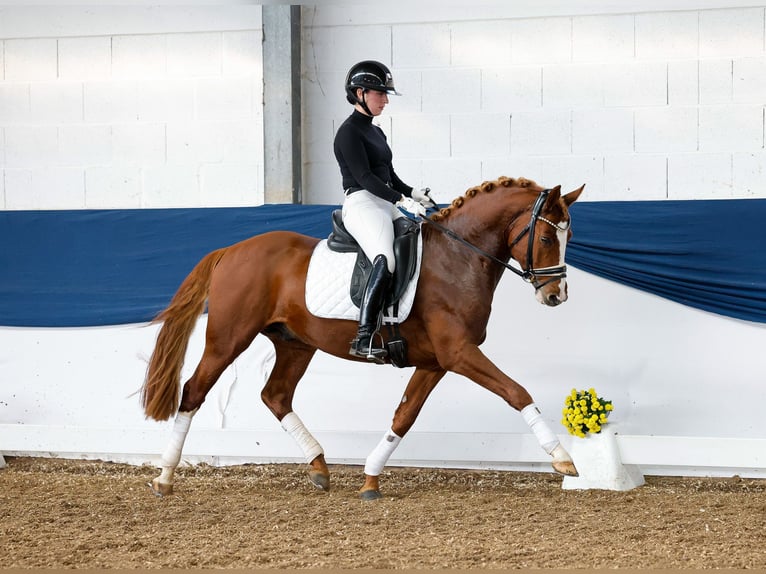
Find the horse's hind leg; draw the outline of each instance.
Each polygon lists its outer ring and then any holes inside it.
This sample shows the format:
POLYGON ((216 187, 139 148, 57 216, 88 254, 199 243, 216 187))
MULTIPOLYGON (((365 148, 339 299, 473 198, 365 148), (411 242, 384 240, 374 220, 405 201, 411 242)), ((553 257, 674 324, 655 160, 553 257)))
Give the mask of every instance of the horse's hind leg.
POLYGON ((172 495, 175 470, 180 462, 183 446, 193 418, 212 387, 224 371, 242 351, 247 347, 254 337, 248 336, 241 340, 238 346, 224 350, 217 348, 212 339, 208 337, 203 355, 194 373, 184 384, 181 401, 175 420, 170 440, 161 458, 161 475, 148 484, 156 496, 172 495))
POLYGON ((330 477, 323 450, 321 446, 306 428, 301 420, 293 410, 292 403, 296 387, 307 368, 317 349, 289 337, 289 333, 268 333, 275 347, 276 355, 275 365, 261 394, 262 400, 281 423, 282 427, 291 435, 301 449, 307 462, 310 466, 309 479, 319 490, 328 491, 330 487, 330 477))
POLYGON ((156 496, 160 497, 172 494, 175 470, 179 464, 184 443, 190 427, 191 421, 197 410, 187 412, 179 411, 176 416, 173 427, 170 441, 162 455, 160 464, 161 470, 160 476, 152 480, 148 485, 156 496))

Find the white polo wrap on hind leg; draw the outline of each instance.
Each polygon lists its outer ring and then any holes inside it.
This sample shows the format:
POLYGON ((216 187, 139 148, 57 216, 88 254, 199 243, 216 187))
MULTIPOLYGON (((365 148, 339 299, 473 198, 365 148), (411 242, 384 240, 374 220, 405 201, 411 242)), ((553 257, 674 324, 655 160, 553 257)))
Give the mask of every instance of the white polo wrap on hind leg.
POLYGON ((293 411, 284 416, 281 422, 283 429, 291 435, 303 452, 308 464, 318 456, 324 454, 322 447, 305 427, 301 420, 293 411))
POLYGON ((196 409, 188 412, 178 412, 175 419, 170 441, 165 450, 161 458, 161 466, 162 470, 158 481, 165 484, 171 484, 173 479, 174 472, 180 461, 184 442, 188 433, 192 419, 197 411, 196 409))
POLYGON ((365 474, 371 476, 379 476, 391 455, 403 438, 399 436, 390 429, 383 437, 375 448, 366 459, 366 463, 364 469, 365 474))
POLYGON ((551 455, 559 444, 559 440, 544 420, 538 407, 533 403, 521 410, 521 415, 533 432, 542 448, 551 455))

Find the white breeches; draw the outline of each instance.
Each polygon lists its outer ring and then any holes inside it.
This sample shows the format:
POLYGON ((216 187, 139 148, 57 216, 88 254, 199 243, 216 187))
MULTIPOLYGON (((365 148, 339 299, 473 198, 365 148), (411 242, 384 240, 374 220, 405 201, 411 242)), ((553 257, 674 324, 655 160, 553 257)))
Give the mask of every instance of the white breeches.
POLYGON ((371 262, 380 254, 386 257, 389 272, 393 273, 395 269, 395 262, 393 250, 394 234, 392 220, 405 216, 392 203, 380 198, 365 190, 359 190, 348 195, 344 202, 342 210, 343 221, 346 228, 357 241, 371 262))

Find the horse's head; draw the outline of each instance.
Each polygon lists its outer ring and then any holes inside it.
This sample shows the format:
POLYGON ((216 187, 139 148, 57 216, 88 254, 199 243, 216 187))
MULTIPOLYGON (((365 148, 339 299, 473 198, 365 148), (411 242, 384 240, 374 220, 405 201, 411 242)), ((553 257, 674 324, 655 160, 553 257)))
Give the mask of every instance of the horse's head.
POLYGON ((520 276, 535 287, 536 298, 545 305, 555 306, 567 300, 566 269, 564 261, 566 244, 571 235, 571 225, 568 208, 579 197, 585 185, 565 195, 561 195, 561 185, 551 189, 544 189, 532 180, 501 177, 494 181, 488 181, 468 189, 464 195, 453 200, 451 204, 429 218, 429 222, 435 227, 484 257, 520 276), (522 269, 517 268, 508 262, 512 257, 522 269))
POLYGON ((533 204, 512 223, 508 237, 511 255, 521 266, 523 271, 521 276, 535 287, 535 295, 538 301, 549 306, 556 306, 567 300, 567 294, 565 255, 566 245, 572 234, 570 217, 568 208, 576 201, 584 189, 585 185, 562 196, 560 185, 550 189, 543 189, 531 184, 528 190, 538 192, 533 204))

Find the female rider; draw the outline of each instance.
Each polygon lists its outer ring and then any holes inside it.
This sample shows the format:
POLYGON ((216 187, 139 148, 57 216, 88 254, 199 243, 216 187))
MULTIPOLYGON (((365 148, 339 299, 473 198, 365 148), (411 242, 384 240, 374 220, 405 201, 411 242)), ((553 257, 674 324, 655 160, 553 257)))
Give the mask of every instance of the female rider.
POLYGON ((400 179, 395 172, 392 163, 392 153, 382 129, 372 123, 373 118, 380 115, 388 101, 388 94, 400 95, 395 88, 390 70, 379 62, 369 60, 356 63, 348 72, 345 85, 347 101, 354 106, 354 111, 338 128, 334 142, 334 152, 340 168, 345 196, 342 211, 344 225, 372 263, 372 270, 361 301, 358 334, 352 342, 349 354, 383 364, 387 353, 382 344, 376 345, 375 336, 379 329, 384 303, 395 267, 393 248, 394 235, 393 220, 404 216, 396 207, 401 207, 417 216, 425 216, 426 208, 436 206, 425 190, 415 190, 400 179))

